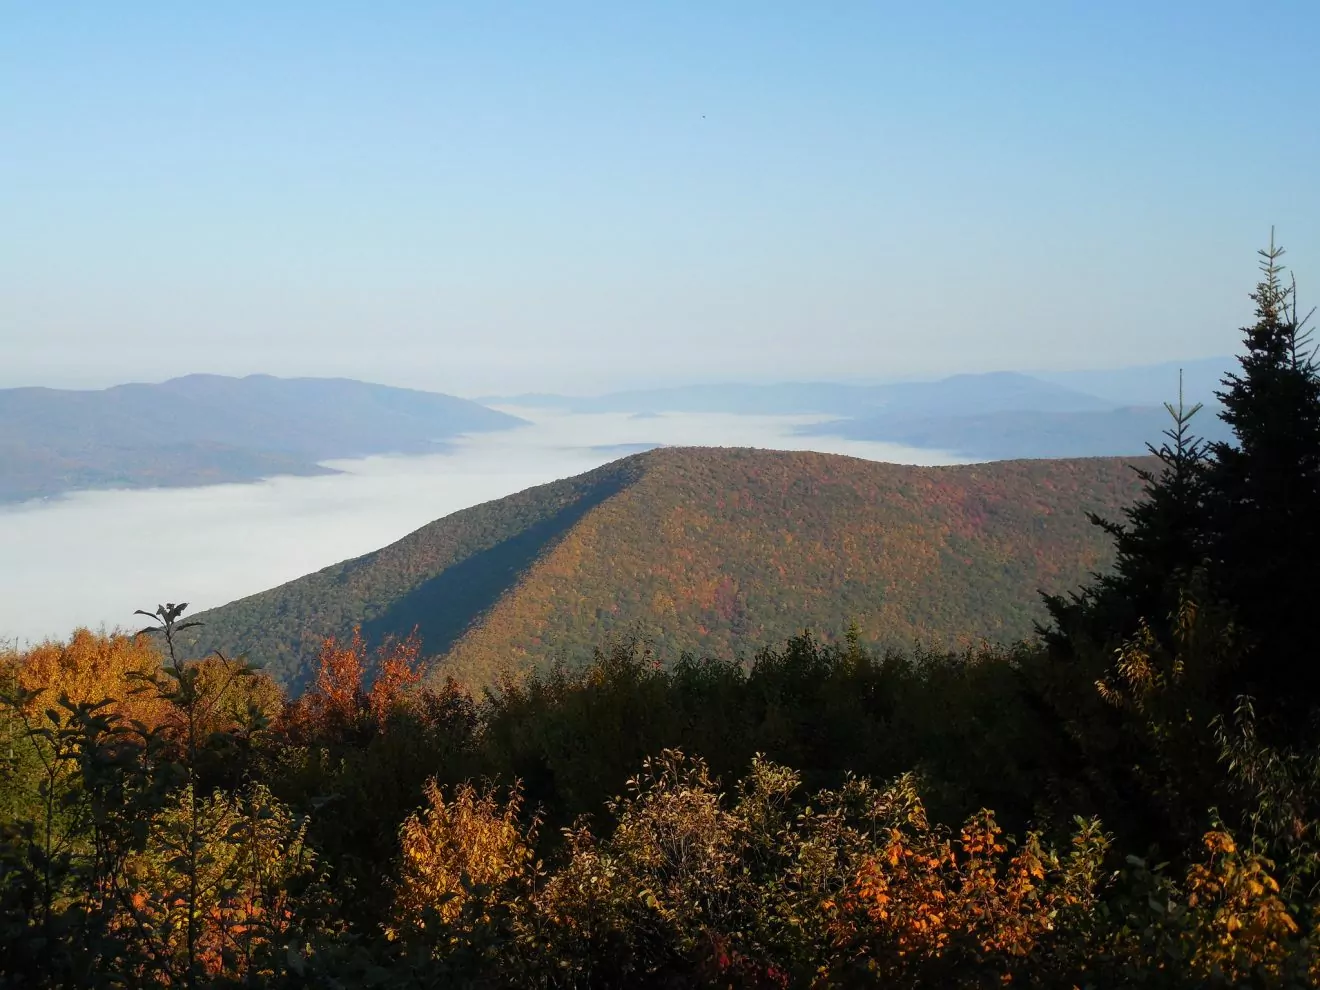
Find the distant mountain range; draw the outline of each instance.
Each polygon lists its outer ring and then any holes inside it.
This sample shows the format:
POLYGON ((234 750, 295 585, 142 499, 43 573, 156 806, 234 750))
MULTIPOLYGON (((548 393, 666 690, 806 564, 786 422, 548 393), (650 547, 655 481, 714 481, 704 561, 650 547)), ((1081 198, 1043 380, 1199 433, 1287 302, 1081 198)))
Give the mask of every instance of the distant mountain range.
MULTIPOLYGON (((960 375, 934 381, 872 385, 811 383, 697 385, 613 393, 592 397, 532 394, 475 400, 341 379, 192 375, 158 384, 129 384, 93 391, 22 388, 0 390, 0 503, 47 497, 82 489, 181 486, 250 481, 272 476, 333 473, 322 461, 379 454, 435 452, 458 435, 513 427, 524 421, 488 404, 546 408, 578 413, 619 413, 642 419, 673 412, 827 416, 829 420, 801 427, 799 433, 888 442, 947 452, 965 460, 1141 455, 1148 441, 1158 442, 1170 419, 1160 403, 1177 397, 1179 364, 1031 376, 1010 372, 960 375)), ((1228 432, 1215 415, 1213 391, 1232 359, 1219 358, 1183 363, 1186 401, 1208 403, 1194 425, 1206 439, 1228 439, 1228 432)), ((647 445, 615 445, 620 454, 647 445)))
POLYGON ((947 452, 970 459, 1141 455, 1150 441, 1158 445, 1171 420, 1162 403, 1178 401, 1180 371, 1185 403, 1207 405, 1194 421, 1197 433, 1207 440, 1229 440, 1230 432, 1217 417, 1215 390, 1234 360, 1226 357, 1113 370, 1068 372, 1034 376, 1011 372, 959 375, 935 381, 868 385, 805 383, 699 385, 619 392, 593 397, 528 394, 483 400, 498 404, 584 413, 612 412, 651 417, 668 412, 779 415, 827 414, 838 418, 801 428, 799 433, 895 443, 947 452))
POLYGON ((524 421, 457 397, 338 379, 283 379, 260 375, 237 378, 195 374, 157 384, 129 384, 93 391, 22 388, 0 390, 0 502, 20 501, 81 489, 192 485, 251 480, 272 475, 330 473, 319 461, 386 453, 414 453, 437 450, 443 441, 465 433, 508 428, 524 421))
MULTIPOLYGON (((982 461, 1006 459, 1133 455, 1146 452, 1148 442, 1157 447, 1164 441, 1163 432, 1171 426, 1171 417, 1165 407, 1131 406, 1097 411, 992 411, 974 415, 944 416, 881 415, 833 421, 800 429, 802 434, 839 436, 852 439, 890 442, 918 448, 935 449, 982 461)), ((1205 440, 1228 440, 1232 431, 1208 408, 1193 418, 1196 435, 1205 440)))
POLYGON ((854 619, 868 643, 955 646, 966 636, 1010 640, 1029 635, 1041 612, 1037 592, 1071 590, 1110 561, 1110 541, 1085 515, 1092 510, 1113 518, 1138 494, 1137 478, 1124 459, 1035 460, 936 468, 907 467, 826 454, 705 448, 664 448, 623 458, 597 470, 454 513, 366 556, 335 565, 279 587, 201 614, 195 649, 246 652, 293 689, 308 684, 321 638, 348 635, 358 623, 371 643, 417 630, 441 670, 476 686, 555 662, 582 664, 610 636, 652 636, 661 660, 672 661, 684 650, 728 656, 778 642, 806 627, 837 635, 854 619))
POLYGON ((1226 372, 1240 370, 1237 359, 1228 355, 1201 359, 1110 369, 1038 373, 1036 378, 1099 396, 1112 403, 1122 406, 1161 406, 1165 402, 1177 403, 1180 374, 1185 401, 1190 405, 1198 402, 1210 405, 1216 402, 1215 395, 1226 372))

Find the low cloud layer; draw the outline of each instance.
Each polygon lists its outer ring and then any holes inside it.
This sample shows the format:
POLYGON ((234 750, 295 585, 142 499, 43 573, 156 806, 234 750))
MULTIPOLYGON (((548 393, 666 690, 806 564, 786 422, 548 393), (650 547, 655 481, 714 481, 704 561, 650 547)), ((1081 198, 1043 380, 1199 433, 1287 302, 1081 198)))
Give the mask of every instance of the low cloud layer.
POLYGON ((909 464, 954 463, 952 455, 887 444, 793 435, 794 428, 822 418, 675 414, 640 419, 621 414, 583 415, 516 410, 533 425, 504 433, 484 435, 461 441, 450 453, 419 457, 380 457, 331 464, 345 473, 315 478, 278 478, 254 484, 171 490, 92 492, 0 510, 0 558, 16 564, 0 572, 0 640, 28 641, 65 636, 76 626, 134 628, 133 611, 169 600, 188 600, 196 611, 252 594, 341 560, 372 551, 441 516, 539 484, 586 471, 628 453, 623 445, 699 445, 814 450, 909 464))

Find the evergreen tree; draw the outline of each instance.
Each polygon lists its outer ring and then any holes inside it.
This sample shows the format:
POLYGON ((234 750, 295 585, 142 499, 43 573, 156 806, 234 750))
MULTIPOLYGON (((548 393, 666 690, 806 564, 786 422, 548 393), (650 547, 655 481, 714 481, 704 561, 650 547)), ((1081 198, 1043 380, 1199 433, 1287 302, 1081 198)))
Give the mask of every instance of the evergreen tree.
POLYGON ((1180 377, 1178 405, 1164 404, 1173 422, 1160 446, 1146 445, 1159 464, 1157 468, 1133 467, 1144 485, 1143 496, 1125 512, 1125 524, 1090 515, 1091 521, 1106 530, 1114 539, 1116 556, 1113 572, 1098 576, 1091 587, 1069 595, 1045 595, 1045 603, 1053 624, 1040 631, 1056 650, 1067 650, 1072 637, 1080 637, 1099 646, 1113 646, 1133 635, 1144 620, 1162 643, 1169 644, 1171 617, 1181 593, 1203 560, 1205 540, 1206 446, 1190 432, 1192 419, 1203 407, 1198 403, 1189 407, 1184 402, 1180 377))
POLYGON ((1245 662, 1217 672, 1208 686, 1222 711, 1230 711, 1239 695, 1248 695, 1282 739, 1294 740, 1320 727, 1313 718, 1320 707, 1320 664, 1313 661, 1309 609, 1320 572, 1320 373, 1307 341, 1306 317, 1298 313, 1294 281, 1284 281, 1283 250, 1272 243, 1260 252, 1262 277, 1253 294, 1256 321, 1245 329, 1240 371, 1224 378, 1221 417, 1233 430, 1234 441, 1205 445, 1190 435, 1189 422, 1201 407, 1167 406, 1174 422, 1163 445, 1152 449, 1160 468, 1140 471, 1146 490, 1121 525, 1092 517, 1115 538, 1116 567, 1080 593, 1045 598, 1052 624, 1042 631, 1057 656, 1076 658, 1082 649, 1114 649, 1140 632, 1168 651, 1174 647, 1175 626, 1188 601, 1232 618, 1233 635, 1247 650, 1245 662))
POLYGON ((1221 417, 1233 428, 1236 443, 1217 443, 1210 448, 1209 499, 1210 554, 1218 589, 1231 604, 1252 656, 1237 677, 1237 689, 1256 698, 1260 712, 1282 719, 1281 728, 1296 732, 1320 700, 1320 666, 1316 663, 1310 613, 1320 572, 1320 381, 1313 353, 1307 347, 1306 317, 1299 317, 1294 280, 1283 281, 1282 248, 1275 246, 1272 235, 1270 247, 1260 252, 1262 279, 1254 293, 1256 323, 1244 329, 1245 347, 1240 373, 1225 376, 1221 417))

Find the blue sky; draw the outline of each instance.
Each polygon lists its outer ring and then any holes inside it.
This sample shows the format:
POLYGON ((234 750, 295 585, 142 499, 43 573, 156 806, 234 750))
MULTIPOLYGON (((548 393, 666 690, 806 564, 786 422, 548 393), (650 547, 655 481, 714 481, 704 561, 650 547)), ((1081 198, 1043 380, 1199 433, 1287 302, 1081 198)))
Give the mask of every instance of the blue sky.
POLYGON ((98 385, 198 371, 339 374, 459 392, 596 389, 679 381, 907 377, 980 370, 1104 367, 1230 353, 1248 313, 1255 252, 1276 223, 1304 291, 1320 282, 1320 3, 527 3, 0 3, 0 384, 98 385))

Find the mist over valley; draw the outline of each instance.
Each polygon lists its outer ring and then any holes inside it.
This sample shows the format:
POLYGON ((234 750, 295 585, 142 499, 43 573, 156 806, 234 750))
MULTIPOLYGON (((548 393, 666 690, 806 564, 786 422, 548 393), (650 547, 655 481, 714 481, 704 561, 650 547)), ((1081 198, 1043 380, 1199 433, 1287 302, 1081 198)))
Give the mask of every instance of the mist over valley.
POLYGON ((505 407, 528 425, 453 439, 444 453, 324 462, 336 472, 314 477, 282 476, 250 483, 167 489, 78 492, 50 500, 0 507, 0 559, 25 561, 25 567, 0 569, 0 637, 33 640, 60 635, 77 626, 131 626, 133 610, 168 599, 191 601, 196 610, 219 605, 388 544, 413 529, 462 508, 582 472, 651 445, 741 446, 828 451, 877 460, 919 464, 953 463, 961 459, 942 452, 867 441, 804 436, 796 432, 823 417, 679 413, 636 419, 625 413, 577 413, 505 407))

